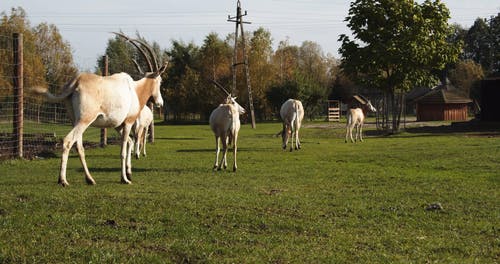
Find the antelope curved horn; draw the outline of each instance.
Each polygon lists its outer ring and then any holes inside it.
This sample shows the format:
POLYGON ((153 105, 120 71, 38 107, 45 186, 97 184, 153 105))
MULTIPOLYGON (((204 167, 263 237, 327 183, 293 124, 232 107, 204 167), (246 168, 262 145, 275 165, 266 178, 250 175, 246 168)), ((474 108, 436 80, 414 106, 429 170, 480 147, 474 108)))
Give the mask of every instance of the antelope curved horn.
POLYGON ((132 59, 133 62, 136 68, 140 74, 144 74, 143 70, 142 69, 138 63, 135 59, 132 59))
POLYGON ((223 86, 213 79, 211 81, 219 88, 227 95, 229 96, 231 95, 223 86))
POLYGON ((152 71, 155 72, 159 70, 158 62, 155 54, 153 50, 148 44, 143 41, 139 39, 133 39, 132 41, 136 42, 140 44, 144 47, 145 47, 153 61, 153 64, 154 68, 152 68, 152 71))
POLYGON ((137 48, 146 61, 151 72, 154 72, 151 62, 149 58, 143 48, 133 41, 135 40, 130 38, 129 37, 122 33, 116 32, 111 32, 123 38, 127 41, 129 42, 137 48))

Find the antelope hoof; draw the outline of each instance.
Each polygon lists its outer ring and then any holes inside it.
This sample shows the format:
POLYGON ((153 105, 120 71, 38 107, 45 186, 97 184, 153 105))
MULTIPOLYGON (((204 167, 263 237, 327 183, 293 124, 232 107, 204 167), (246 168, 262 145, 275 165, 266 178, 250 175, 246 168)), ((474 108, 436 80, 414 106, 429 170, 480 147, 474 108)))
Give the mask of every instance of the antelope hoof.
POLYGON ((123 184, 132 184, 132 182, 126 179, 122 179, 121 182, 123 184))
POLYGON ((86 178, 86 183, 89 185, 95 185, 96 184, 94 180, 90 178, 86 178))
POLYGON ((236 172, 237 168, 238 167, 233 167, 233 172, 236 172))
POLYGON ((70 185, 69 184, 67 181, 63 181, 59 180, 58 185, 59 183, 62 187, 66 187, 70 185))

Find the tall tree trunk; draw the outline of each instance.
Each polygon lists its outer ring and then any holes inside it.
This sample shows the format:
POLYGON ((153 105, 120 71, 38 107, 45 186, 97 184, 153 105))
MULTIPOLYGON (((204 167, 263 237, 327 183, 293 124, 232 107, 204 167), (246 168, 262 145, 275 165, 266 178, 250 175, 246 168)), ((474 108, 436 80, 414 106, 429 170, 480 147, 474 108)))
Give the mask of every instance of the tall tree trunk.
POLYGON ((392 90, 391 95, 392 121, 392 133, 397 133, 397 122, 398 108, 399 110, 398 104, 396 100, 397 97, 396 96, 394 90, 392 90))
POLYGON ((404 93, 395 94, 395 92, 391 93, 392 105, 393 106, 392 111, 392 133, 399 133, 400 131, 400 125, 401 117, 404 105, 404 93))
POLYGON ((390 101, 391 103, 390 96, 390 91, 386 91, 388 92, 385 92, 385 103, 384 114, 385 118, 384 122, 385 124, 385 128, 387 133, 390 132, 389 118, 390 108, 390 101))

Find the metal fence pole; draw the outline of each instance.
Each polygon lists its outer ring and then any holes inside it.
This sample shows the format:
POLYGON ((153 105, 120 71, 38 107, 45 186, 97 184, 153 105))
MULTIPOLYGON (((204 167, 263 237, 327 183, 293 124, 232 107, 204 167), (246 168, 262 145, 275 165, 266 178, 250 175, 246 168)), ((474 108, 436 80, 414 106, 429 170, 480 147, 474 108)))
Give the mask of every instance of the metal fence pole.
POLYGON ((23 94, 23 37, 23 33, 13 33, 13 51, 14 73, 13 82, 14 86, 13 93, 14 98, 13 121, 13 138, 16 139, 15 148, 15 154, 20 158, 24 157, 23 156, 23 99, 24 101, 23 94))

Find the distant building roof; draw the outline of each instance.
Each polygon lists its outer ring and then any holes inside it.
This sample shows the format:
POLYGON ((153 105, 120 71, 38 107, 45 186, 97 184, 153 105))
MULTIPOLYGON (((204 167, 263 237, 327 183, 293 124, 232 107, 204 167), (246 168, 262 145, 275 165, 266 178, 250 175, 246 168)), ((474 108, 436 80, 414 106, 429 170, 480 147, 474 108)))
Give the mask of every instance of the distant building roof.
POLYGON ((454 87, 450 83, 445 85, 441 85, 434 88, 418 96, 415 96, 412 101, 416 102, 434 104, 447 103, 451 104, 462 103, 470 103, 473 101, 468 97, 461 93, 454 87))

